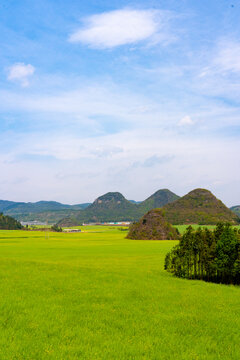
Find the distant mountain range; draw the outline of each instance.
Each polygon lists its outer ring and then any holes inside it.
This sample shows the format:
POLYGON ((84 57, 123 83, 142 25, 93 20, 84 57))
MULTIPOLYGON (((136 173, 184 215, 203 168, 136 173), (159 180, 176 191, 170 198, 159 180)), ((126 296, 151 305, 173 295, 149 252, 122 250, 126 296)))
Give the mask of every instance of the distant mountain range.
POLYGON ((161 207, 167 203, 175 200, 179 198, 177 195, 166 189, 163 189, 156 192, 144 201, 143 202, 139 202, 132 200, 126 200, 122 194, 118 193, 108 193, 95 200, 94 203, 86 203, 74 205, 68 205, 53 201, 41 201, 34 203, 30 202, 26 203, 22 202, 16 202, 5 200, 0 200, 0 212, 12 216, 18 220, 28 222, 32 221, 47 222, 51 224, 58 222, 64 218, 64 222, 73 224, 77 224, 84 221, 88 222, 93 221, 112 221, 129 220, 133 221, 137 220, 147 211, 155 207, 161 207))
POLYGON ((240 215, 240 206, 236 206, 229 209, 209 191, 204 189, 196 189, 181 198, 166 188, 159 190, 142 202, 138 202, 133 200, 127 200, 120 192, 110 192, 97 198, 93 203, 88 203, 72 205, 63 204, 53 201, 41 201, 34 203, 15 202, 4 200, 0 200, 0 211, 21 221, 29 222, 33 221, 46 222, 50 224, 57 223, 62 226, 72 226, 79 225, 83 223, 96 222, 137 221, 146 213, 151 209, 163 207, 166 214, 166 220, 173 224, 193 223, 204 224, 212 224, 221 221, 229 221, 234 223, 239 221, 238 215, 240 215))
POLYGON ((238 206, 234 206, 229 209, 232 211, 240 217, 240 205, 236 205, 238 206))
POLYGON ((38 221, 45 222, 54 223, 62 219, 63 217, 74 214, 75 212, 85 208, 91 204, 87 203, 72 205, 68 205, 53 201, 41 201, 34 203, 30 202, 26 203, 22 202, 16 202, 4 200, 0 200, 0 212, 2 212, 6 215, 12 216, 17 219, 21 221, 38 221))
POLYGON ((75 210, 83 209, 89 205, 91 204, 89 203, 73 205, 68 205, 53 201, 41 201, 33 203, 31 202, 26 203, 24 202, 16 202, 10 201, 0 200, 0 211, 8 212, 14 214, 30 212, 32 213, 36 213, 48 211, 55 211, 68 209, 75 210))

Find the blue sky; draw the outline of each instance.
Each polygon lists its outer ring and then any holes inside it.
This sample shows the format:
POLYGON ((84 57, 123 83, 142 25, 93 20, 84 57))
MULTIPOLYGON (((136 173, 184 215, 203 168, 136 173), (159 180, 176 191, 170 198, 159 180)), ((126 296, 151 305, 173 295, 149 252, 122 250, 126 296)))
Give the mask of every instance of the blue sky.
POLYGON ((121 191, 127 198, 142 200, 160 188, 168 188, 181 196, 197 187, 208 188, 229 206, 240 203, 240 162, 239 157, 240 131, 240 3, 235 0, 206 0, 132 1, 44 1, 40 2, 1 0, 0 8, 0 198, 20 201, 55 200, 67 203, 77 203, 89 201, 108 191, 121 191))

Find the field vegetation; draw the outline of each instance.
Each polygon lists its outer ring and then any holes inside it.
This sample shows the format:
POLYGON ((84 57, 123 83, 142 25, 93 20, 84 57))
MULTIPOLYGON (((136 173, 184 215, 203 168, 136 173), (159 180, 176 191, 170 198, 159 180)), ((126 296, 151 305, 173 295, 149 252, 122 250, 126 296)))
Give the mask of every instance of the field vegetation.
POLYGON ((240 353, 239 335, 240 331, 240 287, 230 286, 176 278, 164 270, 164 258, 177 241, 155 241, 129 240, 125 239, 126 233, 115 227, 82 227, 85 232, 68 234, 50 232, 47 238, 43 232, 35 231, 0 231, 0 359, 7 360, 57 359, 87 359, 91 360, 106 359, 112 360, 159 359, 163 360, 176 359, 187 359, 238 360, 240 353))

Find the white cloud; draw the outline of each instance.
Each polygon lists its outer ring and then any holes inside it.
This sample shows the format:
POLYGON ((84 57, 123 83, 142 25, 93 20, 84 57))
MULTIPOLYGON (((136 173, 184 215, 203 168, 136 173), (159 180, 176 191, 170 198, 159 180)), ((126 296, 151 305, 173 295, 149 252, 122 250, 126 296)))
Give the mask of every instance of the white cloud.
MULTIPOLYGON (((138 125, 146 123, 146 115, 150 122, 158 124, 161 112, 160 106, 147 97, 140 94, 133 93, 125 88, 117 87, 113 84, 101 84, 94 84, 73 90, 65 91, 59 91, 52 95, 48 95, 44 93, 19 93, 7 91, 0 91, 0 107, 2 111, 7 111, 12 110, 39 113, 48 113, 57 114, 59 120, 64 114, 64 118, 68 114, 79 123, 83 121, 92 122, 96 128, 96 123, 101 122, 102 117, 111 117, 113 122, 130 123, 138 123, 138 125), (100 116, 100 120, 96 119, 100 116)), ((67 123, 70 120, 66 118, 67 123)))
POLYGON ((228 41, 224 41, 220 42, 218 52, 216 58, 214 62, 216 67, 217 67, 223 71, 230 72, 240 72, 240 42, 236 42, 228 41))
MULTIPOLYGON (((169 15, 167 12, 162 12, 154 10, 144 10, 122 9, 91 16, 85 20, 85 26, 84 26, 71 34, 69 40, 73 42, 86 44, 94 48, 111 48, 126 44, 133 44, 140 41, 152 38, 155 34, 157 36, 158 31, 162 28, 164 23, 169 15)), ((159 40, 163 40, 161 36, 159 40)))
POLYGON ((8 77, 7 77, 9 81, 16 81, 20 83, 22 85, 20 86, 27 87, 29 84, 29 80, 28 78, 34 74, 35 70, 35 68, 30 64, 25 65, 24 63, 17 63, 8 68, 8 77))
MULTIPOLYGON (((30 118, 32 124, 37 118, 43 124, 39 127, 45 130, 44 122, 48 120, 47 133, 43 135, 43 130, 29 133, 21 130, 4 135, 0 158, 0 166, 2 170, 0 182, 4 182, 1 186, 2 197, 19 200, 36 200, 47 198, 67 202, 77 203, 91 200, 107 191, 120 191, 129 198, 141 200, 160 188, 168 187, 177 193, 182 194, 196 187, 212 187, 212 191, 220 187, 215 183, 219 178, 227 185, 221 185, 223 190, 230 186, 233 169, 240 168, 238 155, 239 139, 232 138, 225 142, 208 130, 219 128, 225 124, 239 123, 239 111, 212 102, 195 105, 174 99, 163 105, 149 94, 144 95, 108 81, 98 84, 79 82, 70 81, 71 85, 66 88, 52 88, 41 79, 42 87, 21 92, 0 91, 0 102, 2 111, 8 113, 19 112, 19 118, 30 118), (112 126, 114 122, 124 124, 123 128, 107 135, 108 130, 101 132, 101 123, 106 119, 112 119, 107 126, 112 126), (9 184, 16 175, 19 181, 26 176, 28 180, 23 184, 9 184), (199 131, 188 136, 188 130, 195 129, 195 124, 199 131), (176 127, 176 119, 179 119, 183 127, 176 127), (208 136, 204 143, 201 135, 207 132, 208 136), (76 127, 70 128, 74 120, 78 123, 76 127), (89 131, 84 134, 85 127, 90 126, 89 131), (199 127, 206 125, 204 132, 199 127), (227 164, 227 168, 222 166, 223 162, 227 164), (186 178, 186 172, 191 175, 186 178), (189 126, 194 122, 193 127, 189 126), (30 186, 34 183, 35 187, 30 186)), ((234 185, 234 192, 239 193, 239 189, 234 185)), ((239 179, 239 171, 234 178, 239 179)), ((221 192, 217 195, 222 198, 221 192)))
POLYGON ((229 39, 219 39, 212 50, 203 56, 204 65, 199 72, 198 76, 192 81, 192 85, 198 93, 202 93, 204 97, 209 96, 213 96, 215 97, 220 96, 235 102, 239 104, 240 88, 240 41, 229 39))
POLYGON ((209 188, 220 198, 225 201, 223 195, 226 189, 231 185, 233 195, 229 194, 228 201, 233 204, 239 192, 239 172, 235 172, 235 186, 232 182, 232 172, 240 167, 238 153, 239 143, 238 139, 219 140, 214 138, 208 139, 184 138, 157 133, 153 128, 147 135, 145 129, 128 131, 116 135, 109 135, 96 138, 81 138, 76 135, 47 135, 43 138, 37 134, 30 136, 24 133, 14 141, 15 145, 8 155, 0 154, 0 164, 2 171, 0 180, 2 197, 14 200, 37 200, 44 198, 74 203, 87 202, 108 191, 120 191, 128 198, 142 200, 158 189, 167 187, 181 195, 197 187, 204 187, 209 188), (22 156, 28 154, 55 157, 57 161, 51 160, 51 164, 22 156), (24 186, 19 180, 27 178, 24 186), (148 166, 148 171, 142 166, 136 166, 137 164, 148 166), (19 184, 11 183, 17 177, 19 184), (216 183, 221 178, 222 185, 216 183), (30 185, 34 183, 34 188, 30 185))
POLYGON ((215 47, 211 56, 212 58, 209 63, 209 65, 203 68, 199 75, 200 78, 204 78, 217 75, 222 77, 226 77, 232 74, 239 75, 240 71, 240 42, 229 40, 223 39, 225 40, 219 40, 215 47))
POLYGON ((186 126, 193 125, 194 123, 194 122, 191 118, 190 116, 185 116, 179 121, 178 125, 181 126, 186 126))

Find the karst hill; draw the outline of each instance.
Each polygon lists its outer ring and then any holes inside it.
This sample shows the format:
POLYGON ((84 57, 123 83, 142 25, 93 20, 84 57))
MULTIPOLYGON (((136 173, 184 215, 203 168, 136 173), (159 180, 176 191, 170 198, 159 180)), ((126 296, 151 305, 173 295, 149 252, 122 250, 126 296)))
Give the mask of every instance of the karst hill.
POLYGON ((239 221, 239 217, 223 204, 223 202, 216 198, 209 190, 199 188, 190 192, 186 195, 177 200, 172 203, 165 205, 163 208, 165 211, 167 221, 173 224, 199 224, 204 225, 211 224, 215 224, 220 221, 229 222, 236 225, 239 221))
POLYGON ((76 212, 71 216, 62 219, 59 223, 60 226, 71 226, 80 225, 84 222, 105 222, 128 221, 136 221, 148 211, 156 207, 161 207, 167 203, 173 201, 179 197, 167 189, 163 189, 158 191, 144 201, 140 203, 134 203, 126 199, 121 193, 117 192, 109 192, 99 197, 90 205, 86 209, 76 212))
POLYGON ((85 209, 77 212, 72 216, 63 219, 58 223, 62 226, 70 226, 79 225, 84 222, 92 222, 119 221, 128 220, 132 221, 136 219, 136 213, 137 205, 127 200, 121 193, 117 192, 109 192, 99 197, 90 205, 85 209))
POLYGON ((167 222, 165 217, 164 210, 160 209, 153 209, 148 212, 137 222, 131 225, 127 237, 128 239, 149 240, 165 240, 178 239, 178 235, 177 231, 171 224, 167 222))
POLYGON ((89 221, 120 221, 128 219, 129 220, 134 220, 135 216, 137 205, 127 200, 121 193, 117 192, 109 192, 99 197, 86 209, 80 213, 80 218, 83 212, 84 217, 89 221))
POLYGON ((156 192, 145 200, 139 204, 139 208, 145 212, 146 212, 152 209, 157 208, 163 207, 165 205, 174 201, 175 201, 180 198, 179 196, 167 189, 161 189, 156 192))
POLYGON ((228 221, 234 224, 239 222, 240 207, 238 206, 229 209, 209 191, 205 189, 196 189, 181 198, 166 188, 157 191, 145 200, 141 202, 128 201, 120 192, 109 192, 99 197, 92 203, 88 203, 72 205, 63 204, 53 201, 41 201, 34 203, 15 202, 4 200, 0 200, 0 212, 13 217, 20 221, 38 221, 52 223, 57 223, 61 226, 70 226, 81 225, 82 223, 99 222, 137 221, 150 210, 156 208, 165 208, 166 218, 170 223, 177 224, 189 224, 193 223, 200 224, 215 224, 219 221, 228 221))

